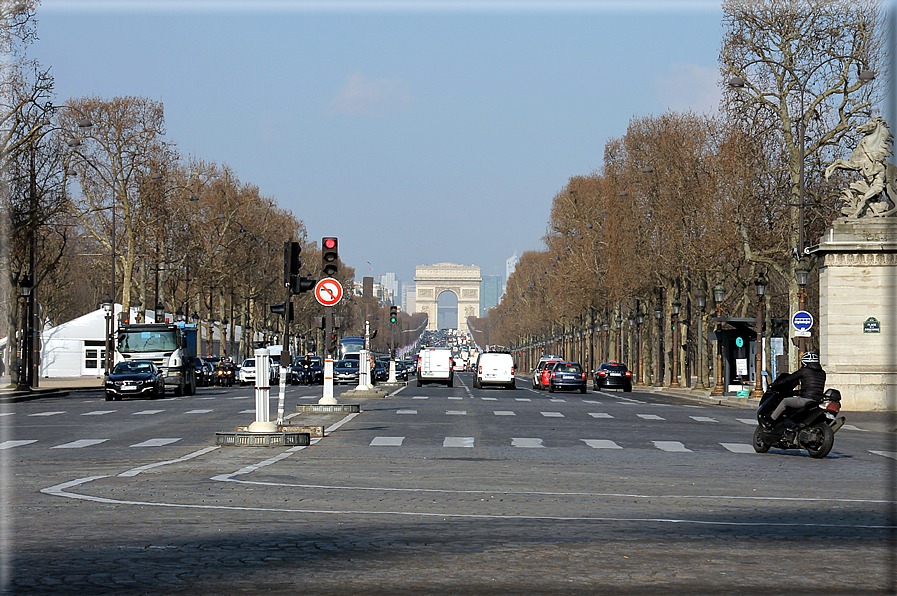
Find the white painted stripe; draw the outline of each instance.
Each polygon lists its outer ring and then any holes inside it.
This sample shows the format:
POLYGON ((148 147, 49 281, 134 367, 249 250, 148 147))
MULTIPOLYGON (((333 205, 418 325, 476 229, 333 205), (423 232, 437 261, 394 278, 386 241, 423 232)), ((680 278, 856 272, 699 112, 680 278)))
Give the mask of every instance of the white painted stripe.
POLYGON ((29 444, 37 442, 37 440, 8 440, 0 444, 0 450, 12 448, 29 444))
POLYGON ((167 445, 182 440, 179 438, 155 438, 157 439, 152 439, 136 444, 130 445, 130 447, 157 447, 167 445))
POLYGON ((590 447, 597 449, 622 449, 622 447, 617 444, 613 441, 609 440, 581 439, 584 442, 590 447))
POLYGON ((241 414, 255 414, 257 410, 253 409, 248 409, 238 412, 241 414))
POLYGON ((603 402, 592 400, 582 400, 582 403, 590 404, 594 404, 601 405, 602 403, 603 402))
POLYGON ((554 418, 564 417, 563 413, 557 412, 541 412, 541 415, 543 415, 543 417, 556 417, 554 418))
POLYGON ((539 438, 512 438, 512 446, 516 447, 527 448, 544 448, 543 440, 539 438))
POLYGON ((497 401, 497 398, 491 397, 482 397, 481 399, 484 401, 497 401))
POLYGON ((415 400, 427 400, 428 398, 428 396, 415 396, 411 398, 415 400))
POLYGON ((878 455, 879 455, 893 459, 897 459, 897 452, 870 450, 870 454, 871 453, 878 455))
POLYGON ((720 443, 723 447, 732 452, 737 453, 756 453, 753 447, 749 444, 722 443, 720 443))
POLYGON ((183 413, 188 414, 201 414, 213 412, 213 410, 211 409, 196 409, 198 410, 193 410, 185 412, 183 413))
POLYGON ((236 400, 249 399, 250 399, 250 396, 236 396, 234 397, 229 397, 228 399, 236 400))
POLYGON ((755 426, 753 425, 757 425, 757 421, 756 419, 752 419, 736 418, 736 420, 745 424, 755 426))
POLYGON ((83 439, 81 440, 77 440, 72 442, 51 447, 53 449, 73 449, 86 447, 102 443, 109 439, 83 439))
POLYGON ((104 410, 100 411, 93 411, 80 414, 83 416, 96 416, 103 415, 111 413, 113 413, 117 410, 104 410))
POLYGON ((530 402, 533 401, 529 398, 515 398, 516 401, 525 402, 530 402))
POLYGON ((595 418, 610 419, 614 418, 614 417, 607 413, 589 413, 589 415, 595 418))
POLYGON ((405 437, 376 437, 371 441, 370 446, 401 446, 403 442, 405 437))
POLYGON ((863 429, 855 426, 853 425, 845 424, 843 425, 842 425, 841 429, 846 430, 858 431, 865 432, 869 432, 868 429, 863 429))
POLYGON ((676 441, 652 441, 657 448, 664 451, 669 452, 692 452, 691 450, 686 448, 683 443, 676 441))
POLYGON ((493 411, 494 415, 499 416, 516 416, 515 412, 511 411, 493 411))
POLYGON ((637 414, 637 416, 643 419, 648 420, 665 420, 665 419, 659 416, 651 414, 637 414))
POLYGON ((474 437, 445 437, 443 444, 443 447, 449 447, 470 448, 474 447, 474 437))
POLYGON ((705 422, 718 423, 718 421, 710 417, 698 416, 688 416, 692 419, 699 422, 705 422))
POLYGON ((32 414, 28 415, 32 417, 51 416, 65 413, 65 411, 46 411, 48 412, 44 412, 32 414))
POLYGON ((467 411, 459 410, 450 410, 445 412, 448 415, 467 415, 467 411))
POLYGON ((415 415, 419 412, 417 410, 407 409, 403 410, 398 410, 397 409, 396 414, 403 415, 415 415))
POLYGON ((556 398, 550 398, 550 401, 554 403, 566 403, 566 399, 556 398))
POLYGON ((147 410, 136 412, 132 415, 150 415, 160 413, 164 411, 165 410, 160 409, 156 409, 154 410, 147 410))
POLYGON ((14 414, 14 412, 2 412, 1 414, 0 412, 0 416, 9 416, 14 414))
POLYGON ((169 464, 183 462, 220 448, 219 446, 210 446, 176 459, 153 463, 133 468, 117 475, 121 477, 133 477, 145 470, 169 464))
POLYGON ((446 399, 453 400, 464 400, 462 399, 464 398, 455 396, 451 396, 446 399))

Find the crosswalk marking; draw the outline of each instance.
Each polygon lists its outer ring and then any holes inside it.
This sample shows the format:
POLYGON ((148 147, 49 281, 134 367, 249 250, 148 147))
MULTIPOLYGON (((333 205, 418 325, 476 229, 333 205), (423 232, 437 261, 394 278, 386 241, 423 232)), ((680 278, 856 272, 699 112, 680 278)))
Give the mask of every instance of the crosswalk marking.
POLYGON ((10 440, 0 443, 0 450, 13 448, 16 447, 26 445, 37 442, 37 440, 10 440))
POLYGON ((594 412, 590 412, 589 415, 595 418, 610 419, 614 418, 613 416, 607 413, 594 412))
POLYGON ((516 401, 523 402, 530 402, 532 401, 531 398, 515 398, 516 401))
POLYGON ((601 405, 602 403, 603 402, 592 400, 582 400, 582 403, 597 405, 601 405))
POLYGON ((415 396, 411 398, 415 400, 427 400, 428 398, 428 396, 415 396))
POLYGON ((494 415, 499 416, 516 416, 515 412, 511 411, 493 411, 494 415))
POLYGON ((585 439, 580 439, 584 442, 590 447, 597 449, 622 449, 622 447, 617 444, 613 441, 609 440, 585 439))
POLYGON ((676 441, 652 441, 657 448, 664 451, 669 452, 692 452, 691 450, 686 448, 683 443, 676 441))
POLYGON ((516 447, 527 448, 544 448, 543 440, 539 438, 512 438, 512 446, 516 447))
POLYGON ((550 401, 554 403, 566 403, 566 400, 561 398, 550 398, 550 401))
POLYGON ((184 413, 186 414, 200 414, 209 413, 213 411, 212 409, 199 409, 195 410, 191 410, 184 413))
POLYGON ((29 416, 34 417, 43 417, 56 415, 65 413, 65 411, 49 411, 45 412, 37 413, 33 414, 29 414, 29 416))
POLYGON ((74 449, 86 447, 102 443, 109 439, 80 439, 72 442, 51 447, 53 449, 74 449))
POLYGON ((643 419, 648 420, 665 420, 665 419, 659 416, 652 414, 637 414, 637 416, 643 419))
POLYGON ((467 411, 459 410, 449 410, 445 412, 448 415, 467 415, 467 411))
POLYGON ((443 444, 443 447, 451 447, 470 448, 474 447, 474 437, 445 437, 443 444))
POLYGON ((751 445, 747 444, 727 443, 720 443, 723 447, 732 452, 737 453, 755 453, 754 449, 751 445))
POLYGON ((718 423, 718 421, 710 417, 698 416, 688 416, 692 419, 699 422, 705 422, 718 423))
POLYGON ((117 410, 103 410, 99 411, 93 411, 80 414, 83 416, 96 416, 103 415, 111 413, 113 413, 117 410))
POLYGON ((370 446, 401 446, 403 442, 405 437, 376 437, 371 441, 370 446))
POLYGON ((397 409, 396 414, 403 415, 415 415, 419 412, 417 410, 409 409, 405 409, 403 410, 398 410, 397 409))
POLYGON ((447 398, 450 400, 463 400, 463 398, 461 397, 455 396, 451 396, 447 398))
POLYGON ((541 412, 542 417, 564 417, 564 415, 560 412, 541 412))
POLYGON ((482 397, 481 399, 484 401, 497 401, 497 398, 491 397, 482 397))
POLYGON ((180 438, 157 438, 151 439, 135 444, 129 446, 131 447, 155 447, 164 446, 176 442, 180 440, 180 438))
POLYGON ((160 413, 165 411, 162 409, 155 409, 153 410, 145 410, 137 412, 136 412, 132 415, 150 415, 160 413))

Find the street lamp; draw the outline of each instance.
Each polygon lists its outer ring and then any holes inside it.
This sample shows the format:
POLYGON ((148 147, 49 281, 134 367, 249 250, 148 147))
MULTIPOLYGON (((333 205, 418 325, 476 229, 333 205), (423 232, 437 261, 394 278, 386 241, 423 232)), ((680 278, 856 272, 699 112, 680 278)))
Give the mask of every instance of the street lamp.
POLYGON ((106 376, 111 373, 112 349, 112 320, 114 308, 114 303, 111 297, 107 296, 102 303, 102 307, 105 313, 105 344, 104 367, 106 376))
POLYGON ((679 328, 679 315, 681 307, 681 303, 678 298, 673 300, 671 307, 672 345, 671 379, 670 388, 677 388, 681 387, 679 380, 679 328))
POLYGON ((757 324, 755 367, 755 385, 751 397, 759 399, 763 396, 762 377, 761 371, 763 362, 763 314, 764 298, 766 290, 767 281, 761 272, 755 282, 755 288, 758 299, 757 324))
POLYGON ((640 304, 637 308, 636 316, 637 330, 637 355, 636 359, 637 375, 637 385, 645 385, 643 374, 643 347, 642 324, 644 323, 645 315, 640 304))
POLYGON ((26 276, 19 281, 19 292, 23 306, 23 315, 22 336, 20 344, 21 348, 21 356, 16 390, 20 391, 32 388, 32 380, 33 369, 32 362, 34 355, 32 299, 33 282, 31 278, 26 276))
POLYGON ((603 354, 607 362, 610 359, 609 344, 609 326, 608 321, 606 318, 602 325, 602 330, 604 333, 604 347, 603 354))
MULTIPOLYGON (((805 288, 808 282, 810 266, 807 258, 800 258, 794 267, 795 276, 798 287, 798 311, 805 311, 807 294, 805 288)), ((799 355, 802 355, 806 350, 806 338, 800 335, 798 342, 799 355)))
POLYGON ((655 378, 654 383, 655 387, 661 387, 663 382, 663 372, 662 368, 663 362, 663 353, 662 348, 663 328, 662 323, 663 313, 663 309, 659 299, 657 305, 655 308, 654 313, 657 323, 657 357, 655 367, 655 378))
POLYGON ((711 393, 712 396, 722 396, 724 392, 723 363, 722 352, 722 340, 721 336, 722 324, 721 320, 722 312, 722 306, 725 296, 725 288, 721 283, 717 283, 713 290, 713 296, 716 307, 716 314, 717 322, 716 333, 717 355, 716 363, 715 367, 716 371, 716 383, 711 393))
POLYGON ((705 364, 704 357, 704 346, 703 341, 705 329, 704 320, 704 310, 706 303, 706 293, 700 288, 695 294, 695 297, 698 308, 698 350, 697 383, 694 389, 705 390, 704 375, 705 364))
POLYGON ((157 302, 154 313, 155 319, 155 323, 159 323, 164 322, 165 308, 163 302, 157 302))
POLYGON ((615 319, 616 335, 616 362, 622 362, 622 334, 621 330, 623 321, 620 313, 618 312, 615 319))

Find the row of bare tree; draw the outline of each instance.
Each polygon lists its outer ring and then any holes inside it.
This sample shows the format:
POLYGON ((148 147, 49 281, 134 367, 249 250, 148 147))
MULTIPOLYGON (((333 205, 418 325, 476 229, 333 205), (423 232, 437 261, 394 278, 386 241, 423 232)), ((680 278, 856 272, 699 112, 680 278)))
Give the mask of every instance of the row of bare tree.
MULTIPOLYGON (((757 317, 755 281, 762 274, 767 281, 765 335, 785 333, 783 324, 797 310, 799 289, 794 268, 815 265, 812 259, 802 258, 801 233, 811 246, 838 215, 843 178, 824 180, 825 165, 855 146, 855 127, 872 116, 880 102, 880 86, 874 76, 882 60, 883 13, 879 2, 822 0, 802 3, 730 0, 723 3, 724 33, 719 63, 724 96, 719 117, 674 112, 631 119, 624 137, 607 141, 602 165, 596 172, 572 177, 553 199, 544 250, 524 253, 509 281, 503 301, 482 320, 471 320, 471 327, 484 331, 477 341, 516 347, 525 367, 533 365, 539 354, 563 349, 562 355, 592 365, 621 356, 640 372, 642 382, 674 383, 671 362, 676 362, 678 379, 689 380, 693 374, 707 383, 712 350, 704 349, 699 362, 695 350, 698 336, 707 337, 716 314, 713 289, 723 289, 724 298, 718 309, 724 317, 757 317), (679 310, 679 345, 673 345, 672 319, 675 304, 679 310), (644 337, 643 349, 638 349, 630 336, 644 337)), ((818 301, 816 269, 810 276, 808 308, 814 312, 818 301)), ((789 350, 790 366, 796 366, 797 350, 789 350)))

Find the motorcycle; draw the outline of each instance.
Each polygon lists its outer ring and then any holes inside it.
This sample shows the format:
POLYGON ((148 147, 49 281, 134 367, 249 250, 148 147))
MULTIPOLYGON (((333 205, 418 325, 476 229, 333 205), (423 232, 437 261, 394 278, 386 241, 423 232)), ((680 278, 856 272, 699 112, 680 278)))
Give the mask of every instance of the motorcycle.
POLYGON ((765 453, 772 447, 783 449, 806 449, 811 456, 818 459, 826 457, 834 446, 834 434, 845 424, 846 417, 839 416, 841 395, 838 389, 830 389, 825 390, 822 401, 813 401, 798 409, 786 409, 777 421, 772 421, 770 417, 777 405, 789 395, 769 390, 765 392, 757 411, 758 426, 753 434, 753 449, 759 453, 765 453))
POLYGON ((216 369, 215 384, 219 386, 225 386, 229 387, 233 385, 235 380, 235 369, 232 367, 221 367, 216 369))

